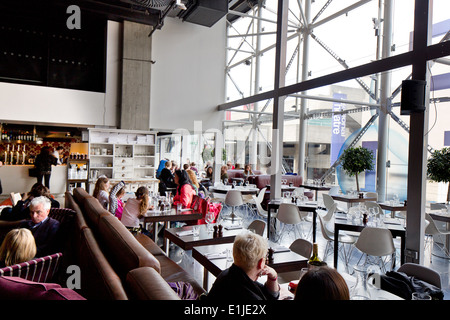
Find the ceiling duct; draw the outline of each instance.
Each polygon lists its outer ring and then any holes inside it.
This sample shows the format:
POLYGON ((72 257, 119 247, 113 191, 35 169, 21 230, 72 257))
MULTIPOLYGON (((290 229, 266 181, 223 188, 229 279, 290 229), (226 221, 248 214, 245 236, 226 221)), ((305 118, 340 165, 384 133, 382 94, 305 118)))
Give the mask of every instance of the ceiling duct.
POLYGON ((173 0, 127 0, 123 1, 126 2, 135 4, 139 5, 143 7, 149 8, 153 8, 160 9, 165 7, 169 5, 172 1, 173 0))
POLYGON ((189 0, 185 3, 187 10, 179 11, 178 17, 184 21, 209 27, 213 26, 217 22, 228 13, 228 0, 189 0))

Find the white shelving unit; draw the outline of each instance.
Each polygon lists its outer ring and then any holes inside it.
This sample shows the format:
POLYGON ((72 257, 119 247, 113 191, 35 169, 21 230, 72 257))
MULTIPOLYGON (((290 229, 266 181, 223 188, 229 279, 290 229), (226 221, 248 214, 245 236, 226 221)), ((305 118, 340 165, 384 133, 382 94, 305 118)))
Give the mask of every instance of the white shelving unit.
POLYGON ((129 187, 127 191, 132 192, 137 188, 136 184, 145 185, 153 189, 158 181, 155 177, 157 168, 156 149, 156 132, 150 131, 129 130, 115 129, 96 129, 89 129, 89 156, 90 162, 89 179, 90 183, 94 184, 100 175, 105 175, 111 180, 112 184, 122 180, 126 182, 129 187))

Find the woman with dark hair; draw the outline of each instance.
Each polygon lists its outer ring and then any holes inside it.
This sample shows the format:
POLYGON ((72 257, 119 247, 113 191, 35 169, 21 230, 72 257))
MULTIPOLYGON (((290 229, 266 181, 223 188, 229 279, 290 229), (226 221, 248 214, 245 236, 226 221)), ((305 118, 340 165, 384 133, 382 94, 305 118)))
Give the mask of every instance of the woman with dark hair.
POLYGON ((349 289, 343 277, 334 268, 326 267, 321 267, 319 268, 311 269, 301 277, 296 290, 294 300, 350 300, 349 289))
POLYGON ((44 177, 44 185, 50 189, 50 180, 52 165, 57 165, 57 159, 52 155, 50 151, 50 147, 44 146, 41 150, 40 154, 38 154, 35 160, 35 166, 37 173, 37 182, 41 184, 44 177))
POLYGON ((184 170, 175 170, 174 181, 177 186, 177 191, 174 197, 173 201, 174 207, 179 203, 183 204, 183 208, 190 208, 193 198, 195 194, 195 190, 189 177, 187 172, 184 170))

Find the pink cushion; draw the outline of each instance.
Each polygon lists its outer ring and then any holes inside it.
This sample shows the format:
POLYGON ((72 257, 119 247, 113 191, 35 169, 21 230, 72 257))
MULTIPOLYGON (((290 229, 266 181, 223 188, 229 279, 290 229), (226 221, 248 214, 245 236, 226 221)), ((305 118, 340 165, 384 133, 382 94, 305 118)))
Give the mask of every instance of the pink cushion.
POLYGON ((58 284, 54 283, 39 283, 16 277, 2 276, 0 279, 0 300, 73 300, 86 300, 80 295, 71 289, 63 288, 58 284))

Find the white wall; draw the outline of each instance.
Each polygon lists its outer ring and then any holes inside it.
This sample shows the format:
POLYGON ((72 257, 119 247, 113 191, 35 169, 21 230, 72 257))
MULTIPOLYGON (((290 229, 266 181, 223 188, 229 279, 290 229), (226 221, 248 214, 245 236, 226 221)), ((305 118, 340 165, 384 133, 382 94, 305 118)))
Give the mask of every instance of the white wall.
MULTIPOLYGON (((220 128, 223 112, 217 112, 217 106, 225 101, 225 79, 224 72, 225 66, 226 26, 224 17, 211 28, 182 21, 178 18, 167 17, 161 30, 156 30, 152 36, 152 60, 157 61, 152 67, 150 109, 150 125, 151 130, 168 131, 183 128, 191 131, 194 130, 194 121, 201 121, 202 131, 214 128, 220 128)), ((0 82, 0 121, 12 121, 89 126, 119 126, 119 119, 121 82, 122 30, 121 23, 108 21, 107 62, 107 71, 106 94, 102 93, 0 82)))
POLYGON ((120 86, 118 77, 121 69, 120 59, 121 53, 120 32, 120 23, 108 21, 107 71, 106 94, 94 92, 38 86, 15 84, 0 82, 0 119, 4 121, 13 121, 60 124, 71 124, 91 126, 96 125, 117 126, 117 107, 120 103, 117 98, 120 86))
POLYGON ((226 26, 224 17, 211 28, 186 22, 176 18, 165 18, 163 28, 154 32, 152 36, 152 60, 157 61, 152 67, 150 109, 150 127, 154 130, 163 131, 183 128, 192 131, 194 127, 194 121, 202 121, 202 131, 213 128, 220 128, 223 112, 217 112, 217 105, 224 103, 225 91, 225 79, 224 74, 225 66, 226 26))

